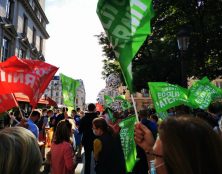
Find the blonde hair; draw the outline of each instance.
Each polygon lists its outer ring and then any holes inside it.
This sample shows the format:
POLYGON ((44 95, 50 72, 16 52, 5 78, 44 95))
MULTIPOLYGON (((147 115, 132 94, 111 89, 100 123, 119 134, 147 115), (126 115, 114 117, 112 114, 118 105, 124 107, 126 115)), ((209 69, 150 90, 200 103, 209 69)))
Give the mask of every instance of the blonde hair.
POLYGON ((38 144, 35 137, 34 136, 30 131, 24 128, 20 127, 9 127, 11 128, 6 128, 0 131, 0 173, 3 174, 30 174, 30 173, 34 174, 38 174, 42 163, 42 159, 38 144))

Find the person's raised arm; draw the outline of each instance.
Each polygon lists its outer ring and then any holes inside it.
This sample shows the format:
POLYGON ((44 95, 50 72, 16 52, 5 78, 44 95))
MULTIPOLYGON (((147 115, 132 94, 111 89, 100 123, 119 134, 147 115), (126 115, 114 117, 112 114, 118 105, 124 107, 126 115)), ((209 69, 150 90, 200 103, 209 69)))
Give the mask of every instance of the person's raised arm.
POLYGON ((154 144, 155 142, 154 138, 153 137, 152 132, 145 126, 141 123, 136 123, 135 125, 134 134, 135 132, 134 137, 135 141, 137 145, 138 145, 147 153, 151 152, 154 144))

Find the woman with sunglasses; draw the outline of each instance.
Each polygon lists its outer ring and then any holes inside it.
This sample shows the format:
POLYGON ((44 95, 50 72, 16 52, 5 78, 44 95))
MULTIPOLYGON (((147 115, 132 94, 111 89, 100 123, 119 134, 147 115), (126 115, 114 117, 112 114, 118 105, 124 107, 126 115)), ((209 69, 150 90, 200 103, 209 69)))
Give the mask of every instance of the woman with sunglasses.
POLYGON ((156 171, 157 174, 222 174, 222 164, 221 166, 222 158, 222 141, 220 138, 206 122, 200 119, 191 116, 187 115, 185 116, 175 117, 171 117, 165 120, 160 124, 159 129, 159 136, 155 142, 153 138, 152 134, 149 129, 148 129, 140 123, 135 124, 135 142, 147 152, 152 157, 151 161, 155 160, 154 161, 154 165, 150 166, 150 171, 156 171))

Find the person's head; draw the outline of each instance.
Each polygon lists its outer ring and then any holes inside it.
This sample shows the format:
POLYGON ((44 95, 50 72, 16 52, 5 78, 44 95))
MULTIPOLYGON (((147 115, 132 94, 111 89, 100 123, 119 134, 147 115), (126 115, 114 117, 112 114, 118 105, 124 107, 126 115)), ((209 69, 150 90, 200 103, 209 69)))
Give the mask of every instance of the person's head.
POLYGON ((179 116, 184 115, 192 113, 191 112, 189 107, 185 105, 180 105, 178 106, 177 106, 173 109, 175 109, 175 113, 174 114, 175 116, 179 116))
POLYGON ((80 111, 79 115, 80 113, 80 117, 83 117, 85 113, 83 112, 85 111, 80 111))
POLYGON ((42 164, 42 159, 38 144, 35 137, 34 136, 30 131, 24 128, 20 127, 9 127, 11 128, 6 128, 0 131, 0 173, 3 174, 26 174, 31 172, 33 174, 38 174, 41 166, 42 164))
POLYGON ((54 114, 53 110, 48 110, 47 112, 47 116, 50 117, 52 117, 54 114))
POLYGON ((173 174, 188 174, 203 174, 201 173, 210 174, 217 174, 222 173, 222 167, 221 163, 222 159, 222 141, 220 138, 207 123, 200 119, 189 116, 184 117, 171 117, 165 120, 160 124, 159 129, 159 137, 156 142, 154 146, 154 153, 161 156, 155 158, 155 165, 159 166, 157 169, 157 174, 166 174, 164 173, 173 174))
POLYGON ((55 143, 58 144, 62 143, 63 141, 70 142, 71 133, 72 129, 72 127, 71 123, 67 120, 61 120, 58 124, 56 129, 55 136, 55 143))
POLYGON ((110 126, 109 126, 104 118, 98 117, 100 118, 95 118, 92 123, 92 126, 93 132, 96 136, 100 136, 104 134, 105 133, 110 133, 112 134, 113 132, 110 126))
POLYGON ((95 104, 91 103, 88 105, 88 111, 90 112, 94 112, 96 108, 95 104))
POLYGON ((100 111, 96 111, 98 117, 99 115, 100 117, 100 111))
POLYGON ((68 112, 68 108, 67 107, 63 107, 62 110, 63 114, 64 113, 68 112))
POLYGON ((56 111, 56 114, 58 114, 62 111, 60 109, 56 109, 55 113, 56 111))
POLYGON ((47 109, 45 107, 42 111, 42 115, 45 116, 47 115, 47 109))
POLYGON ((159 118, 158 118, 156 114, 152 114, 151 116, 150 114, 150 120, 156 123, 158 123, 159 118))
POLYGON ((219 115, 222 113, 222 103, 220 102, 215 102, 211 103, 208 109, 209 111, 210 112, 214 114, 219 115))
POLYGON ((33 122, 37 122, 40 118, 41 115, 39 111, 35 110, 33 111, 32 112, 30 116, 30 118, 33 122))
POLYGON ((71 115, 74 117, 77 113, 77 111, 73 109, 71 112, 71 115))
POLYGON ((78 114, 81 110, 78 106, 76 109, 76 110, 78 114))

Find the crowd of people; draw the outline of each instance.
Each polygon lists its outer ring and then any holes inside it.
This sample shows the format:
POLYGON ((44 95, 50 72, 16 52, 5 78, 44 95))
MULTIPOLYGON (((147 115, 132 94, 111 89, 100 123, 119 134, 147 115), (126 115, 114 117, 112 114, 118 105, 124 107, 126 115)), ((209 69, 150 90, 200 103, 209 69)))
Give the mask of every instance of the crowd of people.
POLYGON ((49 109, 35 110, 30 114, 28 118, 20 117, 20 113, 9 113, 9 124, 0 131, 0 173, 4 173, 11 174, 16 173, 21 174, 36 173, 40 173, 40 167, 45 164, 42 173, 61 174, 74 174, 78 162, 82 160, 81 152, 84 147, 84 174, 146 174, 150 173, 165 174, 176 174, 180 173, 199 174, 222 174, 222 167, 221 163, 222 159, 221 154, 222 150, 221 121, 222 108, 217 105, 211 105, 208 111, 195 110, 191 111, 185 107, 180 107, 168 110, 169 116, 164 120, 160 120, 153 109, 139 111, 139 122, 135 123, 134 133, 138 159, 131 173, 126 173, 125 161, 120 139, 118 123, 129 115, 133 114, 132 110, 122 113, 114 112, 115 121, 110 120, 107 112, 100 113, 96 112, 96 107, 92 102, 88 107, 87 111, 81 111, 79 108, 71 111, 70 116, 66 107, 54 110, 49 109), (50 150, 46 155, 44 146, 48 146, 50 150), (49 133, 53 129, 53 134, 49 133))

